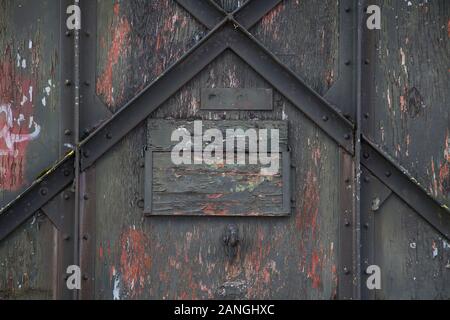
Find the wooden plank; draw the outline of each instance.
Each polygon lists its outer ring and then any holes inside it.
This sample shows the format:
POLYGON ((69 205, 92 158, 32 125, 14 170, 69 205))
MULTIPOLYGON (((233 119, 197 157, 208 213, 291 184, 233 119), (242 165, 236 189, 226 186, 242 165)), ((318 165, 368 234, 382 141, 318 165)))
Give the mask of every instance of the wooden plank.
POLYGON ((281 163, 277 174, 271 175, 261 174, 262 165, 204 165, 173 165, 170 153, 153 152, 153 192, 149 195, 152 199, 151 215, 198 215, 221 216, 260 216, 285 215, 289 213, 288 209, 283 206, 283 172, 281 156, 277 159, 281 163))
MULTIPOLYGON (((232 130, 241 129, 245 132, 249 129, 254 129, 257 133, 262 129, 267 129, 267 151, 271 152, 271 135, 270 130, 275 129, 279 130, 279 150, 286 149, 288 142, 288 125, 287 121, 273 121, 255 120, 251 121, 233 120, 219 121, 201 120, 202 132, 198 132, 202 137, 206 130, 213 129, 219 129, 224 139, 226 138, 228 129, 232 130)), ((153 150, 160 150, 171 151, 180 141, 171 141, 172 134, 176 129, 181 129, 185 132, 190 133, 193 139, 197 133, 194 129, 194 121, 178 120, 162 120, 154 119, 148 121, 147 129, 148 147, 153 150)), ((240 144, 235 143, 235 151, 249 151, 248 139, 245 140, 245 150, 240 150, 240 144)), ((202 144, 203 148, 210 143, 204 140, 202 144)), ((224 151, 226 144, 224 140, 224 151)))

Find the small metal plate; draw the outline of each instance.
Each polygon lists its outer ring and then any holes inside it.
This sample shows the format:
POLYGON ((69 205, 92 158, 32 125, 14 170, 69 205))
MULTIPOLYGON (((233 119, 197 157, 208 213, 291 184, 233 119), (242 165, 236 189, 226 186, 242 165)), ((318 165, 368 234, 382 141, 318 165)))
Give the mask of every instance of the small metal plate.
POLYGON ((248 88, 244 89, 240 88, 201 88, 201 110, 269 110, 269 111, 273 109, 273 94, 272 89, 256 88, 248 88))

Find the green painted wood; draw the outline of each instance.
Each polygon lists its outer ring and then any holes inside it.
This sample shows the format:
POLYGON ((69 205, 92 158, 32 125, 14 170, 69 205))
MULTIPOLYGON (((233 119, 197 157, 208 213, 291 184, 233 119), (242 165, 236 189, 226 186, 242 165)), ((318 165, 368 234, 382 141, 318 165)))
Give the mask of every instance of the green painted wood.
POLYGON ((383 205, 379 211, 373 213, 375 226, 374 238, 374 263, 381 267, 381 290, 375 292, 375 299, 450 299, 450 249, 449 240, 443 238, 400 199, 396 196, 391 196, 383 205))
POLYGON ((385 1, 378 0, 369 3, 380 5, 382 12, 382 22, 381 31, 366 32, 369 42, 365 54, 371 64, 364 65, 364 74, 368 77, 363 90, 365 95, 363 128, 364 134, 379 145, 411 174, 421 186, 440 202, 449 206, 450 184, 449 156, 450 130, 449 112, 450 94, 450 75, 448 68, 450 61, 450 35, 448 31, 448 18, 450 14, 450 1, 440 0, 431 2, 385 1))
POLYGON ((54 299, 55 289, 53 285, 56 275, 56 235, 57 231, 50 221, 44 215, 35 215, 26 222, 7 238, 0 243, 0 299, 6 299, 11 300, 20 299, 54 299))

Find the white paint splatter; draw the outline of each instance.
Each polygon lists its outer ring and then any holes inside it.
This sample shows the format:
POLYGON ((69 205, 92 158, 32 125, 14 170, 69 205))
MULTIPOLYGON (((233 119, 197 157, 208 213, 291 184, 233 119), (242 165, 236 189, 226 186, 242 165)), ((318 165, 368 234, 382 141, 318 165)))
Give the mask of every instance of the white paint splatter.
POLYGON ((21 102, 20 105, 23 106, 28 100, 28 99, 24 94, 21 102))
POLYGON ((432 249, 433 249, 432 253, 433 259, 437 257, 438 255, 438 249, 435 243, 433 241, 432 249))
POLYGON ((31 103, 33 100, 33 88, 34 87, 30 86, 29 91, 29 97, 31 103))
POLYGON ((25 119, 25 118, 23 114, 20 114, 18 119, 17 120, 18 125, 21 126, 21 123, 26 120, 25 119))
POLYGON ((51 91, 51 87, 47 86, 44 90, 47 95, 48 96, 49 96, 51 91))
POLYGON ((17 53, 17 67, 20 67, 21 65, 21 57, 19 53, 17 53))
POLYGON ((34 122, 34 117, 32 116, 30 116, 29 121, 29 128, 31 128, 33 126, 34 122))
POLYGON ((23 59, 22 62, 22 67, 24 70, 27 66, 27 63, 25 59, 23 59))
POLYGON ((31 48, 32 50, 33 44, 32 40, 29 40, 29 44, 28 47, 30 50, 31 48))
POLYGON ((118 276, 114 281, 113 298, 113 300, 120 300, 120 281, 118 276))
POLYGON ((43 106, 46 106, 46 97, 43 97, 41 101, 43 106))

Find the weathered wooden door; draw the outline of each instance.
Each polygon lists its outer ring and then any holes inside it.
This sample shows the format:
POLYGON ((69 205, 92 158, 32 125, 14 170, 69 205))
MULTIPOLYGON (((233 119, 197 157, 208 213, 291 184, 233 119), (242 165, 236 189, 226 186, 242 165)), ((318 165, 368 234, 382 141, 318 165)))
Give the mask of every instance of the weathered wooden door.
MULTIPOLYGON (((38 162, 27 150, 20 158, 3 156, 2 161, 31 161, 29 177, 33 177, 59 158, 65 157, 26 190, 26 184, 9 192, 3 187, 4 205, 25 189, 22 195, 2 210, 0 221, 0 298, 156 299, 318 299, 449 298, 450 214, 445 206, 448 200, 448 119, 449 5, 443 0, 430 3, 379 1, 239 0, 80 1, 82 19, 81 30, 67 30, 65 22, 70 1, 17 2, 3 0, 0 4, 10 18, 1 20, 0 47, 11 59, 2 69, 23 73, 22 56, 29 46, 30 30, 35 38, 56 48, 33 55, 36 67, 28 71, 47 83, 28 98, 22 91, 12 96, 14 121, 21 130, 20 105, 24 95, 37 112, 24 115, 29 124, 27 132, 32 133, 33 121, 41 122, 44 135, 28 143, 54 144, 55 154, 37 155, 38 162), (263 174, 259 165, 174 164, 170 157, 172 132, 181 127, 193 133, 194 122, 201 120, 204 128, 280 129, 280 170, 274 175, 263 174), (61 21, 30 16, 30 21, 47 33, 31 29, 18 38, 12 37, 14 20, 37 7, 42 17, 59 16, 61 21), (376 4, 382 9, 382 30, 366 29, 366 6, 376 4), (81 291, 69 291, 66 285, 68 265, 81 266, 81 291), (380 266, 382 289, 367 289, 367 266, 380 266), (58 93, 49 110, 44 111, 49 97, 48 87, 58 93), (56 129, 54 115, 61 115, 56 129), (47 80, 47 72, 55 75, 47 80)), ((1 179, 25 176, 21 172, 6 170, 1 179)), ((2 106, 11 90, 5 85, 1 87, 2 106)))

